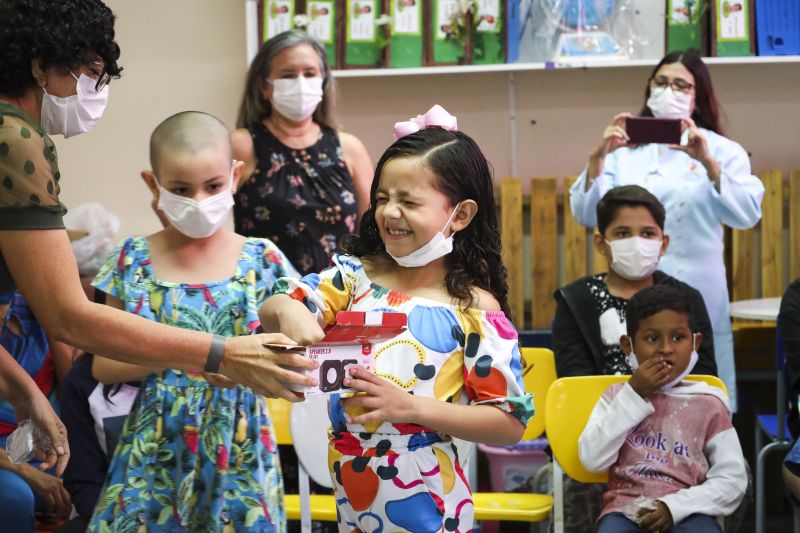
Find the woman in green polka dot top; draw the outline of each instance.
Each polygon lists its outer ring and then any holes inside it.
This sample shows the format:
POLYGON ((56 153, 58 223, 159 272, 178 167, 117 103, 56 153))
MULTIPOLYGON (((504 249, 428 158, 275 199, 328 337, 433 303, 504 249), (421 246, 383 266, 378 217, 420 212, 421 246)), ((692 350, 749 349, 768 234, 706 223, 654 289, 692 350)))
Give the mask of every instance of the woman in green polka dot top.
MULTIPOLYGON (((102 353, 126 362, 191 371, 219 373, 264 395, 298 401, 286 384, 313 385, 313 379, 280 367, 312 368, 317 365, 302 356, 263 348, 263 343, 292 343, 281 335, 257 335, 227 338, 171 327, 88 301, 80 283, 78 270, 62 220, 66 208, 59 200, 60 184, 56 149, 49 135, 60 134, 66 137, 89 131, 100 118, 107 102, 110 79, 119 77, 119 47, 114 40, 114 14, 99 0, 3 0, 0 4, 0 295, 18 288, 24 295, 36 316, 51 337, 93 353, 102 353)), ((0 348, 0 397, 12 400, 18 419, 30 418, 50 435, 54 442, 48 461, 62 471, 69 457, 66 431, 34 383, 4 349, 0 348)))

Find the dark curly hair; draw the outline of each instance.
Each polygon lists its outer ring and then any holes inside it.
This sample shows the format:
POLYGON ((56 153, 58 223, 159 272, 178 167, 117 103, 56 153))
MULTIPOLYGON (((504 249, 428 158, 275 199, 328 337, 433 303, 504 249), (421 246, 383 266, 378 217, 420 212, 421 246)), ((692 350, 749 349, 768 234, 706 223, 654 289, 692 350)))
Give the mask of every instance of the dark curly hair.
POLYGON ((114 16, 110 9, 99 0, 0 0, 0 83, 0 94, 10 97, 18 97, 37 85, 30 68, 32 61, 38 59, 43 69, 51 67, 74 70, 93 61, 93 53, 100 57, 104 65, 104 74, 117 79, 122 69, 117 63, 121 50, 114 40, 114 16))
POLYGON ((662 311, 669 310, 686 316, 691 332, 696 332, 697 328, 694 316, 694 311, 691 301, 683 290, 663 284, 656 284, 639 290, 628 302, 626 312, 626 327, 628 336, 634 338, 642 321, 662 311))
POLYGON ((422 158, 422 163, 438 177, 436 188, 447 197, 452 206, 468 198, 478 203, 478 211, 469 225, 455 234, 453 251, 445 257, 446 270, 445 282, 449 294, 459 300, 461 306, 471 307, 474 299, 473 287, 477 287, 488 291, 496 298, 507 317, 512 319, 508 302, 507 272, 501 257, 501 241, 498 226, 491 168, 478 145, 465 133, 437 128, 428 128, 400 138, 386 150, 377 165, 370 193, 370 204, 361 221, 358 235, 350 235, 343 238, 341 247, 344 252, 359 257, 374 255, 388 255, 379 234, 375 217, 377 192, 383 167, 390 161, 397 158, 422 158))

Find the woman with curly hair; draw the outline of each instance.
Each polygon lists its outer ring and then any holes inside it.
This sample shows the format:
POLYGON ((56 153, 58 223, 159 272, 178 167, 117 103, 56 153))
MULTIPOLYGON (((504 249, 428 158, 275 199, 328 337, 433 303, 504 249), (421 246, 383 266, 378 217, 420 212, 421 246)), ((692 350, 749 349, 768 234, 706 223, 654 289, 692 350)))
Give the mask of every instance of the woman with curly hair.
POLYGON ((352 366, 343 385, 364 393, 344 399, 332 395, 329 412, 331 421, 329 460, 341 531, 470 531, 473 523, 471 493, 452 437, 500 445, 518 442, 533 411, 532 398, 523 389, 517 333, 508 317, 506 271, 502 261, 490 166, 471 137, 455 130, 455 119, 437 105, 417 122, 394 126, 399 139, 388 148, 378 163, 370 195, 370 206, 361 223, 359 234, 343 242, 343 254, 333 255, 333 267, 301 279, 282 278, 274 285, 274 296, 265 302, 260 313, 265 330, 282 332, 303 346, 324 336, 320 326, 333 324, 338 310, 398 312, 408 315, 408 329, 398 336, 375 346, 374 373, 352 366))
MULTIPOLYGON (((119 47, 114 40, 114 13, 99 0, 0 0, 0 295, 18 288, 26 297, 35 316, 51 337, 86 351, 105 354, 127 362, 192 371, 220 372, 235 382, 252 387, 258 393, 298 401, 285 383, 312 384, 313 380, 283 369, 279 365, 313 368, 315 364, 305 358, 263 348, 262 343, 284 341, 283 336, 251 336, 228 338, 166 326, 102 305, 89 302, 81 286, 77 266, 62 219, 66 209, 59 199, 60 177, 55 146, 49 135, 58 134, 68 137, 91 130, 104 111, 111 79, 120 76, 119 47)), ((18 418, 31 418, 53 441, 45 466, 56 464, 60 475, 69 457, 64 427, 24 370, 15 365, 7 352, 0 349, 0 396, 12 400, 18 418)))

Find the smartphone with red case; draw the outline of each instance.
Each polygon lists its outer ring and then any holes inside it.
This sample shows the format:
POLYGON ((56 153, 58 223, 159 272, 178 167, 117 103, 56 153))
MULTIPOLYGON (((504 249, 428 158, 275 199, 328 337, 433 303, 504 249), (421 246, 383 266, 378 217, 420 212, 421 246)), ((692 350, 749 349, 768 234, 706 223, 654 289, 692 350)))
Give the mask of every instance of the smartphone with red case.
POLYGON ((625 126, 629 139, 629 144, 646 144, 650 143, 671 144, 680 144, 681 138, 681 123, 680 119, 669 119, 649 117, 627 117, 625 126))

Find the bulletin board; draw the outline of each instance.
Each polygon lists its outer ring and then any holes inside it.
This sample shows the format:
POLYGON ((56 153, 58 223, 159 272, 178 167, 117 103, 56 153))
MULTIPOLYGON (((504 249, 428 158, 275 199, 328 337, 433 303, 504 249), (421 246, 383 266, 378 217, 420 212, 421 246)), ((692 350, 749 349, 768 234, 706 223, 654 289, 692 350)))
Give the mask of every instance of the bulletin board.
POLYGON ((472 64, 491 64, 506 63, 506 42, 507 38, 505 21, 506 2, 499 0, 478 0, 477 11, 474 17, 474 30, 472 46, 472 64))
POLYGON ((420 67, 424 64, 424 18, 423 0, 390 0, 389 4, 390 26, 391 35, 388 54, 389 58, 389 66, 395 68, 420 67))
POLYGON ((459 0, 430 0, 424 3, 428 9, 427 18, 429 29, 428 40, 429 44, 428 63, 435 65, 449 65, 463 63, 468 63, 467 50, 469 42, 462 44, 447 36, 452 24, 452 14, 459 12, 459 0))
POLYGON ((386 43, 385 27, 377 25, 378 19, 385 13, 384 0, 343 0, 340 4, 340 11, 344 16, 344 24, 339 26, 344 28, 344 34, 341 39, 343 44, 341 55, 343 68, 372 68, 385 66, 384 50, 386 43))
POLYGON ((332 68, 338 68, 339 63, 337 53, 338 38, 336 29, 338 12, 336 0, 306 0, 304 8, 304 12, 308 18, 307 32, 321 41, 325 47, 329 63, 332 68))
POLYGON ((701 55, 705 56, 708 52, 709 2, 716 0, 667 0, 666 33, 666 52, 681 50, 694 49, 699 50, 701 55))
POLYGON ((331 68, 337 68, 337 51, 336 18, 337 13, 336 0, 263 0, 258 3, 258 33, 261 43, 278 34, 296 27, 295 19, 296 15, 305 15, 308 20, 307 32, 320 40, 325 46, 329 64, 331 68))
POLYGON ((712 0, 712 28, 711 51, 713 56, 750 56, 755 54, 755 33, 752 0, 712 0))
POLYGON ((261 37, 261 42, 265 42, 273 36, 293 28, 294 26, 293 20, 296 13, 296 2, 293 0, 263 0, 259 5, 259 34, 261 37))

